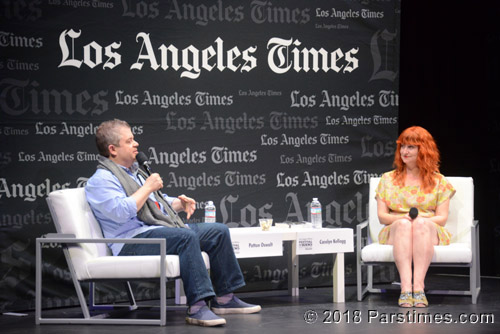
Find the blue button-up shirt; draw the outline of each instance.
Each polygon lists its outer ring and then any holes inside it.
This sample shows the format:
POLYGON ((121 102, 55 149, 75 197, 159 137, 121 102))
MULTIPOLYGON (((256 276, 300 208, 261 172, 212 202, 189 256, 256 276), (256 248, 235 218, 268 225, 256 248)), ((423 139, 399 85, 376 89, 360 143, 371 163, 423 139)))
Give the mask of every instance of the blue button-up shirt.
MULTIPOLYGON (((154 225, 148 225, 139 220, 137 216, 137 206, 135 200, 127 195, 117 177, 113 175, 110 171, 103 169, 97 169, 93 176, 88 180, 85 189, 87 200, 98 222, 99 222, 105 238, 131 238, 150 229, 162 227, 154 225)), ((129 169, 120 165, 134 181, 135 180, 139 185, 143 184, 142 176, 138 175, 137 170, 137 162, 129 169)), ((113 255, 118 255, 124 244, 108 244, 112 251, 113 255)), ((168 203, 171 204, 175 198, 164 195, 168 203)), ((156 201, 153 194, 149 197, 154 201, 156 201)), ((161 210, 166 214, 162 205, 161 210)))

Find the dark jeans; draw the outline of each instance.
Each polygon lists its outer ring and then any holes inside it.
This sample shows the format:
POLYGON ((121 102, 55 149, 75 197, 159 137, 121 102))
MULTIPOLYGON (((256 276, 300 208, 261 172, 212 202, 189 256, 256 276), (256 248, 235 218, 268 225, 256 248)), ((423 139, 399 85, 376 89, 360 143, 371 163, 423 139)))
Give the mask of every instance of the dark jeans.
MULTIPOLYGON (((179 255, 181 277, 183 281, 188 304, 191 305, 199 300, 213 297, 215 293, 220 296, 230 293, 245 285, 244 279, 238 263, 235 257, 228 228, 224 224, 218 223, 201 223, 199 224, 190 224, 188 228, 175 228, 163 227, 150 230, 135 236, 135 238, 166 238, 166 253, 179 255), (205 251, 209 256, 210 261, 211 281, 200 252, 205 251)), ((125 244, 119 255, 159 255, 160 251, 159 245, 139 244, 125 244)))

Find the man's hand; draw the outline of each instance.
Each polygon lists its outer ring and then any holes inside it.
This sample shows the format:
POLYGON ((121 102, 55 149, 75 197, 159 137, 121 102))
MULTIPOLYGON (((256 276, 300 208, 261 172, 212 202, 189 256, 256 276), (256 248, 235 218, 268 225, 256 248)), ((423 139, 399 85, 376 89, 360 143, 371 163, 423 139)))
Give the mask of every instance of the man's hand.
POLYGON ((196 202, 195 200, 184 195, 181 195, 177 197, 180 201, 183 211, 185 211, 187 214, 187 219, 189 219, 196 209, 196 202))
POLYGON ((157 173, 153 173, 147 178, 144 184, 144 186, 152 192, 159 190, 163 188, 163 181, 159 174, 157 173))
POLYGON ((138 213, 143 206, 152 192, 159 190, 163 187, 163 181, 158 173, 154 173, 147 178, 142 187, 141 187, 133 194, 131 196, 136 202, 137 209, 138 213))

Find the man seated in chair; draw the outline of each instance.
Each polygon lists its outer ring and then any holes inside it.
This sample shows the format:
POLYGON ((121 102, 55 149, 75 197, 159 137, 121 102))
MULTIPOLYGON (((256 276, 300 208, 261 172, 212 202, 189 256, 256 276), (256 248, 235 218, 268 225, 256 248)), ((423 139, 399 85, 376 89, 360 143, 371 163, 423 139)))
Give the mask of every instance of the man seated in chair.
MULTIPOLYGON (((204 326, 224 325, 227 321, 217 315, 233 313, 255 313, 261 310, 261 306, 248 304, 235 297, 233 292, 246 284, 233 250, 228 228, 223 224, 186 224, 178 217, 177 212, 185 211, 188 219, 195 210, 195 201, 191 198, 181 195, 176 198, 163 195, 158 191, 163 188, 163 181, 159 174, 153 173, 149 176, 139 168, 136 159, 139 144, 135 141, 130 126, 127 122, 116 119, 104 122, 98 128, 96 134, 96 144, 100 154, 96 172, 88 181, 85 188, 87 200, 101 226, 105 237, 110 238, 166 238, 167 254, 179 255, 181 275, 189 307, 186 318, 187 323, 204 326), (212 279, 208 275, 201 252, 207 252, 210 259, 212 279), (206 304, 211 299, 211 310, 206 304)), ((159 245, 139 244, 109 244, 114 256, 139 255, 159 255, 160 251, 159 245)))

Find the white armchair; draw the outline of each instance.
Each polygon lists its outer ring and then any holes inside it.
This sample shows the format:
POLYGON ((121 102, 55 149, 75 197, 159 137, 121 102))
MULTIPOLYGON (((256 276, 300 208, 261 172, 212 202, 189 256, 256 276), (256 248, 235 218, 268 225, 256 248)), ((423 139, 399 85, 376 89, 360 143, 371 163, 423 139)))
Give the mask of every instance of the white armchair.
MULTIPOLYGON (((49 194, 47 201, 58 233, 48 235, 43 238, 36 238, 36 304, 35 308, 37 324, 56 323, 72 323, 117 324, 166 325, 166 278, 180 278, 179 256, 175 255, 166 255, 166 241, 162 239, 104 239, 99 224, 96 220, 86 200, 84 188, 76 188, 55 191, 49 194), (160 319, 109 319, 91 315, 80 283, 86 282, 92 283, 98 281, 125 281, 130 301, 129 309, 133 310, 137 308, 128 280, 160 279, 160 319), (42 247, 43 243, 60 243, 63 247, 65 256, 83 314, 83 318, 42 318, 42 247), (153 243, 160 244, 161 256, 113 256, 106 244, 111 242, 120 243, 153 243)), ((209 268, 209 261, 207 253, 202 253, 207 269, 209 268)), ((90 294, 90 300, 92 300, 93 285, 91 285, 90 294)))
MULTIPOLYGON (((469 267, 469 290, 464 291, 448 290, 427 290, 427 294, 471 295, 472 303, 476 304, 481 287, 480 280, 479 235, 479 222, 474 220, 474 190, 473 179, 469 177, 446 177, 456 189, 456 193, 450 201, 450 210, 446 227, 452 234, 451 244, 447 246, 434 246, 435 252, 430 266, 469 267)), ((383 292, 373 287, 373 265, 385 265, 394 263, 393 250, 393 245, 382 245, 378 243, 378 235, 383 226, 379 222, 377 214, 377 203, 375 197, 375 190, 381 178, 374 178, 370 180, 368 221, 357 225, 357 298, 360 302, 368 292, 383 292), (362 270, 367 266, 367 285, 363 288, 362 275, 362 270)))

